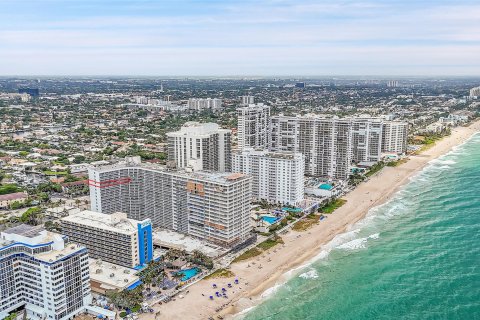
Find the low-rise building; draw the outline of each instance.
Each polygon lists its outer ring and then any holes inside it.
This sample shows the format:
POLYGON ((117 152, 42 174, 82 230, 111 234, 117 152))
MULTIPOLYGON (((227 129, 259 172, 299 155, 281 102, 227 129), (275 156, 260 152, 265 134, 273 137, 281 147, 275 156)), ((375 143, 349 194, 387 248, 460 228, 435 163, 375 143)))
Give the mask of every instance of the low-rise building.
POLYGON ((27 193, 21 192, 15 192, 17 193, 13 193, 2 195, 0 195, 0 208, 7 208, 14 202, 21 202, 25 201, 28 197, 27 193))

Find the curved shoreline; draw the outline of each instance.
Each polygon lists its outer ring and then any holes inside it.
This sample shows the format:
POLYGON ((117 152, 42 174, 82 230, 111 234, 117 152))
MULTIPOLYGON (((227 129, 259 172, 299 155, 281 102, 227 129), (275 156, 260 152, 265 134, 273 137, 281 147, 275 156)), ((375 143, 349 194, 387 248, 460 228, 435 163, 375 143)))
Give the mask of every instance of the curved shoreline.
POLYGON ((215 282, 221 286, 225 285, 233 279, 225 279, 203 280, 189 288, 190 292, 183 300, 172 301, 166 305, 155 307, 160 312, 161 316, 173 319, 208 319, 211 315, 215 318, 219 315, 226 318, 232 318, 261 303, 267 290, 273 288, 280 282, 286 282, 292 273, 310 263, 322 252, 322 248, 337 236, 348 231, 351 226, 365 218, 370 210, 385 203, 416 174, 422 170, 429 162, 447 153, 465 141, 480 130, 480 119, 467 127, 458 127, 453 130, 451 135, 439 141, 429 149, 416 156, 411 156, 409 161, 396 167, 386 167, 367 181, 361 184, 354 190, 345 196, 347 203, 326 219, 306 231, 301 232, 289 231, 286 235, 282 235, 285 244, 274 247, 260 256, 231 265, 231 269, 240 280, 239 291, 232 290, 231 299, 225 300, 208 301, 203 295, 211 294, 211 284, 215 282))

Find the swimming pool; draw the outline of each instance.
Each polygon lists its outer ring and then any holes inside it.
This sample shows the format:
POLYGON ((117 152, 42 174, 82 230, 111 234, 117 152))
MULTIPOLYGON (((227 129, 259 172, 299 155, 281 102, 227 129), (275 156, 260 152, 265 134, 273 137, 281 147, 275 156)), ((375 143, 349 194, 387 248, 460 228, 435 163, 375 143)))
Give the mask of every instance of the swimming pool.
POLYGON ((181 281, 186 281, 190 279, 199 273, 200 273, 201 270, 198 268, 192 268, 188 269, 182 270, 177 273, 182 274, 183 274, 183 278, 182 276, 181 281))
POLYGON ((260 218, 270 224, 273 224, 279 220, 281 218, 275 217, 267 216, 263 216, 260 218))
POLYGON ((328 184, 321 184, 319 187, 319 189, 326 190, 330 190, 334 187, 332 185, 328 184))

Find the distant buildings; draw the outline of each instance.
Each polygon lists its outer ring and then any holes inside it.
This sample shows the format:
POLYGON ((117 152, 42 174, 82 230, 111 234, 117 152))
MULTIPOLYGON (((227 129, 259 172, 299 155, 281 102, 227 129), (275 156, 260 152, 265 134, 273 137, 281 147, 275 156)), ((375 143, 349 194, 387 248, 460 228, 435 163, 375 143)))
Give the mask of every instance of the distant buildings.
POLYGON ((478 87, 477 87, 470 89, 470 97, 480 97, 480 86, 478 87))
POLYGON ((153 259, 152 225, 149 219, 139 221, 127 218, 127 214, 119 212, 108 215, 96 212, 86 210, 75 214, 70 215, 61 219, 62 232, 66 235, 73 241, 87 247, 90 257, 100 259, 104 261, 131 268, 144 265, 153 259))
POLYGON ((262 104, 252 104, 237 110, 238 126, 238 148, 240 149, 246 148, 267 149, 269 144, 270 128, 270 106, 262 104))
POLYGON ((9 312, 24 307, 28 319, 39 320, 47 319, 56 320, 70 319, 86 311, 87 306, 91 303, 92 297, 90 292, 88 256, 87 248, 68 242, 68 237, 46 231, 41 227, 35 227, 27 225, 21 225, 0 232, 0 318, 2 319, 7 316, 9 312))
POLYGON ((167 133, 168 145, 168 160, 174 162, 177 168, 190 168, 195 171, 203 170, 218 171, 222 172, 227 171, 231 171, 231 130, 219 128, 218 124, 212 123, 187 122, 179 131, 167 133))
POLYGON ((188 104, 188 109, 195 110, 199 110, 197 111, 208 109, 220 109, 222 106, 222 99, 213 98, 190 98, 188 101, 187 106, 188 104))
POLYGON ((240 105, 243 106, 247 106, 255 103, 254 100, 255 102, 254 96, 246 95, 248 96, 241 96, 240 99, 240 105))
POLYGON ((39 89, 37 88, 19 88, 18 91, 19 94, 27 94, 31 96, 32 97, 38 97, 39 95, 39 89))
POLYGON ((234 153, 232 159, 232 171, 248 174, 253 176, 252 191, 252 196, 257 200, 264 200, 271 203, 278 203, 295 205, 301 202, 304 196, 304 156, 300 153, 270 152, 266 150, 243 149, 245 150, 234 153))
POLYGON ((296 88, 305 88, 306 86, 305 82, 297 82, 295 85, 296 88))
POLYGON ((398 81, 394 80, 391 80, 387 82, 387 87, 392 88, 397 88, 398 86, 398 81))
POLYGON ((243 242, 251 237, 250 213, 251 189, 252 177, 238 173, 211 173, 203 172, 189 173, 181 171, 168 170, 163 167, 151 165, 131 163, 122 164, 89 169, 89 176, 91 207, 93 211, 109 214, 117 212, 126 212, 129 218, 139 220, 150 219, 155 226, 183 233, 218 244, 225 247, 230 247, 243 242))

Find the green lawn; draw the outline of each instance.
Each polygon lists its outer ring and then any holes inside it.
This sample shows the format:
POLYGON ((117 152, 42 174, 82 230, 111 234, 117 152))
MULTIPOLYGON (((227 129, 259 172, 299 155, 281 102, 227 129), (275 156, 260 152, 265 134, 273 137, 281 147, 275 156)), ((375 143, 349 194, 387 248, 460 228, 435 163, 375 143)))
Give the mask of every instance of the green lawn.
POLYGON ((259 248, 265 251, 266 250, 267 250, 278 244, 284 243, 281 237, 277 237, 276 239, 268 239, 264 241, 257 245, 257 248, 259 248))
POLYGON ((276 236, 276 237, 272 239, 268 239, 260 243, 255 247, 251 249, 248 250, 235 259, 234 258, 233 262, 237 262, 245 260, 252 258, 261 254, 265 251, 273 247, 278 244, 282 244, 284 243, 283 239, 279 236, 276 236))
POLYGON ((57 172, 53 171, 43 171, 44 174, 48 176, 57 176, 68 175, 68 172, 66 171, 61 171, 57 172))
POLYGON ((223 278, 230 278, 234 276, 234 274, 232 271, 225 269, 219 269, 214 272, 203 279, 223 278))
POLYGON ((370 167, 369 171, 364 175, 368 177, 369 177, 380 171, 380 170, 384 168, 385 164, 384 162, 379 162, 377 163, 371 167, 370 167))
POLYGON ((261 254, 262 252, 261 250, 255 247, 249 250, 248 250, 233 260, 233 262, 237 262, 245 260, 252 258, 261 254))
POLYGON ((337 209, 344 205, 347 201, 343 199, 336 199, 322 208, 321 207, 321 212, 326 214, 330 214, 334 212, 337 209))
POLYGON ((13 193, 20 192, 23 190, 20 188, 15 184, 3 184, 5 185, 0 185, 0 195, 3 195, 13 193))
POLYGON ((387 163, 387 166, 391 167, 395 167, 407 162, 408 162, 409 159, 407 158, 403 158, 405 159, 401 159, 397 161, 392 161, 387 163))
POLYGON ((292 226, 292 230, 297 231, 304 231, 310 228, 316 224, 317 224, 320 218, 320 215, 315 215, 314 213, 313 215, 309 215, 303 219, 295 223, 293 227, 292 226))

